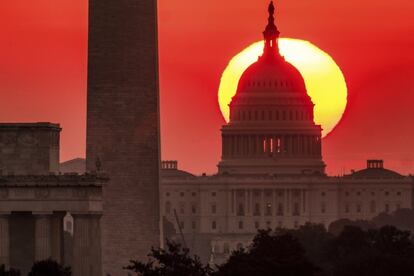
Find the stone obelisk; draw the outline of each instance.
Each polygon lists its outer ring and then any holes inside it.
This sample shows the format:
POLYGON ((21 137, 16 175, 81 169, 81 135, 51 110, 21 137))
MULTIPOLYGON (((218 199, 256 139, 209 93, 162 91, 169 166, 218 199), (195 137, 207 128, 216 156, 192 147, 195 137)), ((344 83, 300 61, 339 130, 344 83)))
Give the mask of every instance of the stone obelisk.
POLYGON ((159 134, 159 95, 157 29, 157 0, 89 0, 89 34, 87 112, 87 171, 101 170, 109 176, 110 181, 104 188, 104 211, 101 222, 102 230, 102 255, 104 275, 125 275, 122 269, 132 259, 140 259, 145 258, 151 247, 159 245, 160 238, 159 225, 159 171, 160 157, 159 134))

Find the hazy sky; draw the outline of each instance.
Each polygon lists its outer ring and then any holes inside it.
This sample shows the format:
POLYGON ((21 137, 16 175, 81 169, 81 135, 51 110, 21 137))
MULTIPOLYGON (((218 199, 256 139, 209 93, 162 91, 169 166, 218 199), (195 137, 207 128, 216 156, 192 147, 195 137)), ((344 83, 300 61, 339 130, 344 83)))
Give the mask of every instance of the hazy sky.
MULTIPOLYGON (((363 168, 366 158, 384 158, 387 166, 405 172, 414 172, 414 130, 412 122, 414 118, 414 50, 414 0, 379 1, 365 0, 334 1, 330 0, 293 1, 277 1, 277 23, 283 36, 309 40, 330 54, 343 70, 349 87, 349 105, 343 120, 334 132, 324 140, 324 158, 328 165, 328 172, 336 174, 344 170, 363 168)), ((180 0, 159 0, 160 72, 161 81, 162 159, 178 159, 180 167, 197 173, 214 171, 220 156, 220 127, 224 123, 217 104, 217 91, 221 74, 229 60, 242 49, 261 38, 261 33, 266 24, 267 0, 216 0, 202 1, 180 0)), ((13 0, 1 4, 0 16, 0 121, 46 121, 59 122, 63 126, 61 149, 62 161, 85 155, 87 34, 87 0, 13 0)))

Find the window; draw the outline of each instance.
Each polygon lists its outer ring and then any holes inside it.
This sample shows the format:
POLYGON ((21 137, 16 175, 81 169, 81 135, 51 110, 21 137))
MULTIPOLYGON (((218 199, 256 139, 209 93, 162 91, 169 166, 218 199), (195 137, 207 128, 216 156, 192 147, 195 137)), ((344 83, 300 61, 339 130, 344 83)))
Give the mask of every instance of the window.
POLYGON ((281 203, 278 204, 277 214, 278 216, 282 216, 284 212, 283 208, 283 204, 281 203))
POLYGON ((299 207, 299 203, 294 203, 293 214, 294 216, 298 216, 300 212, 299 207))
POLYGON ((238 226, 239 229, 243 229, 244 228, 244 224, 243 221, 239 221, 238 226))
POLYGON ((401 192, 397 192, 397 196, 401 196, 401 192))
POLYGON ((254 210, 254 216, 260 216, 260 205, 259 203, 255 203, 254 210))
POLYGON ((397 210, 401 209, 401 205, 402 204, 398 203, 396 205, 396 210, 397 210))
POLYGON ((216 221, 212 221, 212 225, 211 226, 213 230, 216 230, 217 226, 216 221))
POLYGON ((361 194, 360 190, 359 192, 358 190, 357 195, 360 196, 361 194))
POLYGON ((179 210, 180 214, 184 214, 185 212, 185 203, 181 202, 179 206, 179 210))
POLYGON ((266 213, 265 211, 266 216, 271 216, 272 214, 272 205, 271 203, 267 203, 266 206, 266 213))
POLYGON ((194 221, 192 221, 192 230, 196 230, 196 222, 194 221))
POLYGON ((362 209, 361 204, 357 204, 357 213, 361 213, 362 209))
POLYGON ((388 212, 390 211, 389 204, 385 204, 385 209, 384 207, 385 212, 389 213, 388 212))
POLYGON ((192 196, 195 197, 196 195, 196 193, 194 192, 192 192, 192 196))
POLYGON ((350 207, 349 209, 349 204, 345 204, 345 213, 349 213, 350 207))
POLYGON ((323 203, 321 205, 321 213, 325 213, 326 211, 326 205, 327 204, 323 203))
POLYGON ((212 214, 216 214, 217 208, 216 209, 216 204, 212 204, 211 207, 211 212, 212 214))
POLYGON ((180 224, 182 230, 184 230, 185 226, 185 225, 184 221, 181 221, 180 224))
POLYGON ((281 228, 283 227, 283 225, 282 221, 278 221, 278 227, 281 228))
POLYGON ((192 213, 192 214, 196 214, 197 210, 196 205, 194 202, 191 207, 192 213))
POLYGON ((374 196, 375 196, 375 192, 371 192, 371 195, 374 196))
POLYGON ((321 195, 323 197, 326 195, 325 192, 322 192, 321 195))
POLYGON ((260 224, 257 220, 255 223, 255 229, 259 229, 260 228, 260 224))
POLYGON ((296 222, 295 220, 294 224, 294 228, 298 228, 299 225, 297 220, 296 222))
POLYGON ((170 214, 171 212, 171 203, 170 202, 166 202, 165 207, 165 212, 166 214, 170 214))
POLYGON ((169 197, 170 195, 169 191, 168 193, 167 191, 166 196, 169 197))
POLYGON ((212 194, 212 197, 214 197, 216 196, 216 192, 212 192, 211 196, 212 194))
POLYGON ((386 190, 385 195, 388 196, 389 194, 388 190, 387 192, 386 190))
POLYGON ((370 204, 370 211, 371 213, 375 213, 376 211, 376 202, 375 201, 371 201, 370 204))
POLYGON ((345 196, 349 197, 347 196, 349 196, 349 192, 345 192, 345 196))
POLYGON ((243 203, 239 203, 238 208, 238 210, 237 215, 240 216, 244 216, 245 212, 244 214, 244 205, 243 203))
POLYGON ((271 229, 271 221, 267 221, 266 223, 266 227, 269 229, 271 229))
POLYGON ((180 192, 180 196, 183 197, 184 196, 184 192, 180 192))

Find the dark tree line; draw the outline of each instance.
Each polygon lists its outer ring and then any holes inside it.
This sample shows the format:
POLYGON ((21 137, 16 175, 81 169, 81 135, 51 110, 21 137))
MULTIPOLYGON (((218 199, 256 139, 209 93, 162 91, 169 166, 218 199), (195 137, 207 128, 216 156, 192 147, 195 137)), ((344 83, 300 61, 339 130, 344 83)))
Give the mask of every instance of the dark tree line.
POLYGON ((134 261, 126 269, 140 276, 253 276, 359 276, 397 276, 414 275, 414 244, 409 231, 400 230, 393 226, 384 226, 378 229, 363 229, 355 225, 344 226, 342 231, 337 235, 330 233, 321 225, 308 224, 294 230, 278 229, 274 231, 269 230, 259 231, 250 246, 233 252, 226 263, 213 268, 202 264, 197 257, 190 255, 188 250, 175 243, 169 242, 166 249, 153 249, 149 256, 151 260, 146 263, 134 261))
MULTIPOLYGON (((227 262, 221 265, 213 267, 203 264, 197 256, 191 255, 188 249, 182 248, 179 244, 171 242, 167 243, 166 249, 152 249, 147 262, 132 261, 125 269, 140 276, 279 276, 405 276, 414 275, 414 241, 411 233, 414 233, 414 211, 403 209, 390 214, 381 214, 370 221, 361 221, 339 220, 331 224, 328 232, 323 225, 307 224, 297 229, 278 229, 274 231, 266 230, 259 231, 250 246, 233 252, 227 262)), ((51 259, 34 263, 29 276, 71 276, 71 268, 64 267, 51 259)), ((20 272, 0 265, 0 276, 21 276, 20 272)))
MULTIPOLYGON (((50 259, 48 260, 40 261, 34 263, 31 270, 28 275, 29 276, 70 276, 72 275, 71 270, 69 267, 65 267, 56 262, 56 261, 50 259)), ((0 276, 21 276, 21 273, 19 271, 12 268, 9 270, 6 269, 4 265, 0 265, 0 276)))

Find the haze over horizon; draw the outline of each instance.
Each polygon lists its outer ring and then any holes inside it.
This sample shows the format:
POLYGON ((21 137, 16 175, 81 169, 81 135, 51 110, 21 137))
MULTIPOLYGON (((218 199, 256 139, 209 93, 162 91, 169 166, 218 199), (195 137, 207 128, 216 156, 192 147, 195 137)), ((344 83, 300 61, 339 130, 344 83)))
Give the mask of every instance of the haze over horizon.
MULTIPOLYGON (((414 46, 414 21, 410 19, 414 9, 414 3, 408 0, 386 1, 338 1, 317 0, 312 3, 308 2, 277 1, 276 21, 283 36, 308 40, 330 54, 342 69, 348 84, 349 92, 349 104, 341 123, 324 141, 324 159, 328 166, 328 173, 335 174, 365 167, 365 160, 371 158, 384 159, 386 167, 405 173, 414 173, 414 132, 411 121, 414 117, 414 110, 411 103, 414 99, 413 69, 414 55, 410 54, 414 46)), ((211 0, 208 4, 198 5, 188 0, 178 0, 173 4, 166 0, 159 0, 159 11, 162 149, 162 158, 179 160, 180 168, 196 173, 213 173, 220 158, 220 127, 224 122, 217 103, 217 92, 221 74, 229 60, 248 45, 262 38, 261 33, 266 23, 266 6, 269 1, 227 1, 211 0)), ((0 15, 1 26, 0 35, 9 39, 0 46, 0 90, 0 118, 1 122, 18 121, 45 121, 60 122, 63 127, 61 157, 62 161, 85 156, 86 103, 87 0, 42 0, 31 3, 21 0, 17 0, 3 5, 0 15)))

